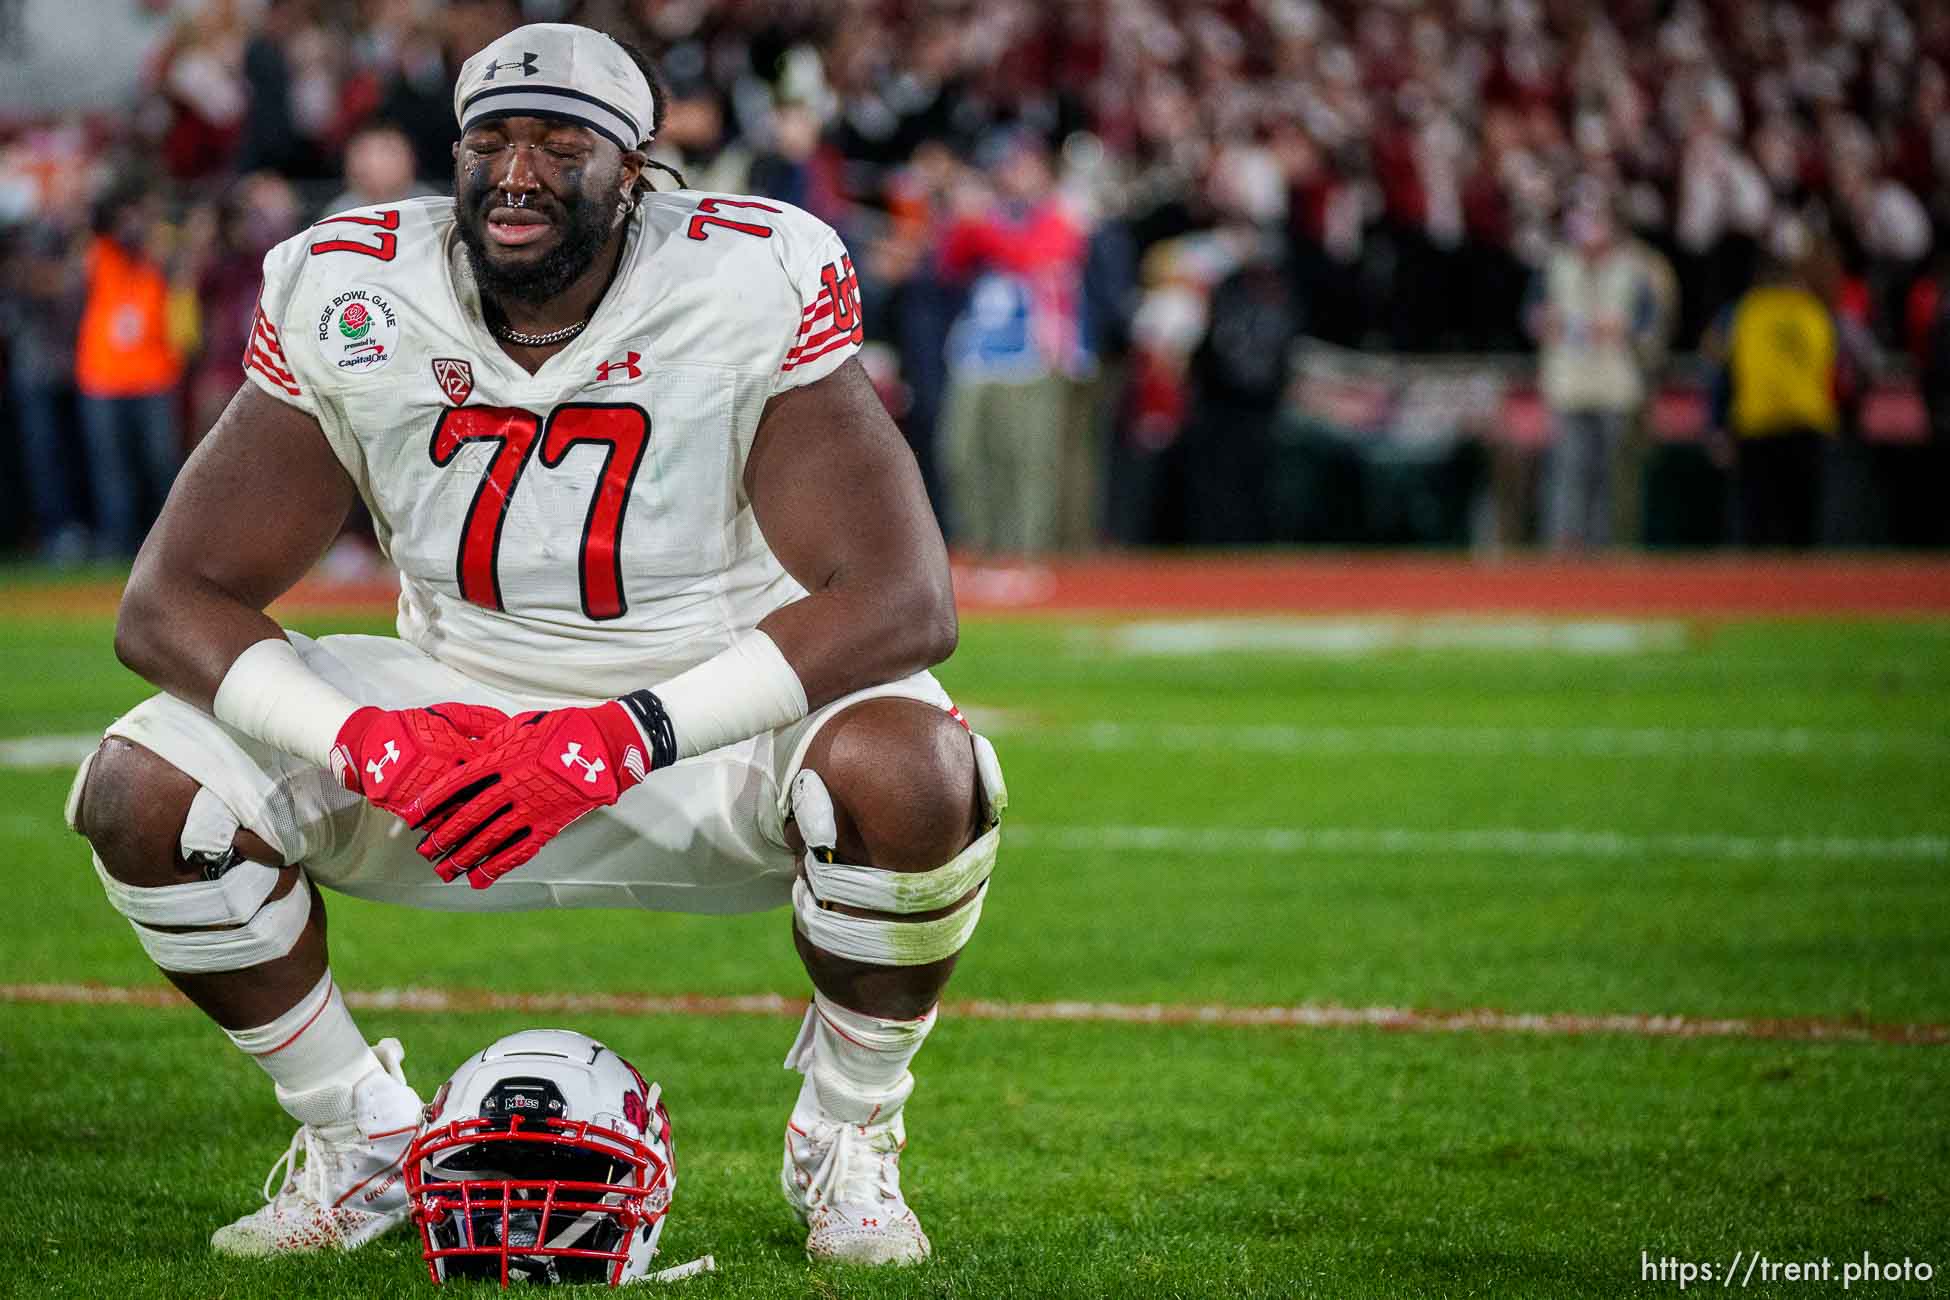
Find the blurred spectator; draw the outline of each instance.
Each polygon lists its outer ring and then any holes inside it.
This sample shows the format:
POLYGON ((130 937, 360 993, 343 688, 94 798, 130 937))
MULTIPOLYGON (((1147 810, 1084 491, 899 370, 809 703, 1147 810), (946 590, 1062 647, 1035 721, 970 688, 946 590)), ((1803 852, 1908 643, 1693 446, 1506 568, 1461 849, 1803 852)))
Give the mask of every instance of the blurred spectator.
POLYGON ((233 4, 212 4, 183 23, 159 55, 160 65, 156 74, 157 90, 170 115, 160 143, 160 160, 168 175, 183 182, 197 180, 222 173, 234 160, 250 107, 251 92, 244 75, 244 57, 249 31, 233 4))
POLYGON ((1940 279, 1934 314, 1924 330, 1922 344, 1921 386, 1928 416, 1928 442, 1921 458, 1920 482, 1907 485, 1922 507, 1912 514, 1922 524, 1918 535, 1898 539, 1918 544, 1943 546, 1950 543, 1950 462, 1950 294, 1943 293, 1940 279))
POLYGON ((337 101, 336 46, 314 25, 311 0, 270 0, 243 51, 243 74, 249 101, 236 163, 242 172, 273 171, 291 177, 313 177, 330 174, 326 147, 330 145, 337 101))
POLYGON ((1277 532, 1269 495, 1277 430, 1290 381, 1292 352, 1302 326, 1301 309, 1278 232, 1285 216, 1286 193, 1278 164, 1262 150, 1235 147, 1217 159, 1210 182, 1211 202, 1222 224, 1198 241, 1213 283, 1204 306, 1205 326, 1188 363, 1189 413, 1183 433, 1189 541, 1234 544, 1271 539, 1277 532))
POLYGON ((1091 235, 1085 257, 1082 280, 1084 343, 1095 363, 1095 375, 1078 383, 1073 394, 1063 482, 1073 487, 1060 509, 1060 541, 1067 550, 1091 547, 1110 531, 1107 484, 1111 471, 1111 450, 1118 438, 1127 384, 1134 323, 1140 300, 1136 247, 1127 223, 1113 217, 1100 223, 1091 235))
POLYGON ((57 210, 25 224, 9 235, 4 280, 0 285, 0 331, 6 338, 7 376, 22 447, 26 488, 41 557, 58 564, 74 564, 86 558, 90 543, 74 488, 73 467, 81 452, 73 415, 76 337, 85 293, 82 234, 71 212, 57 210))
POLYGON ((956 540, 980 552, 1043 553, 1057 546, 1061 503, 1067 489, 1062 480, 1069 382, 1090 370, 1079 318, 1085 238, 1079 219, 1056 189, 1051 157, 1044 141, 1028 132, 1011 132, 988 143, 999 190, 993 197, 971 179, 956 200, 960 214, 943 236, 939 266, 950 279, 971 282, 968 304, 949 337, 950 374, 943 434, 950 475, 950 500, 956 540))
POLYGON ((411 143, 401 131, 389 124, 361 129, 347 141, 344 158, 346 189, 322 206, 321 213, 328 214, 442 192, 416 180, 416 162, 411 143))
POLYGON ((1565 221, 1565 242, 1552 250, 1538 281, 1533 324, 1540 346, 1540 386, 1556 427, 1548 461, 1544 535, 1554 550, 1609 546, 1614 518, 1613 473, 1631 422, 1645 396, 1642 360, 1658 322, 1658 304, 1645 260, 1620 240, 1614 217, 1603 198, 1592 197, 1573 208, 1565 221))
POLYGON ((182 457, 175 400, 183 366, 180 316, 172 323, 171 232, 162 224, 160 197, 141 180, 120 180, 97 201, 93 237, 86 254, 86 295, 76 343, 76 378, 100 543, 108 553, 132 556, 151 516, 166 494, 182 457))
POLYGON ((1652 316, 1649 325, 1635 336, 1637 360, 1646 380, 1643 399, 1628 421, 1624 436, 1612 461, 1611 488, 1613 503, 1611 540, 1616 547, 1638 546, 1643 540, 1645 519, 1645 474, 1651 446, 1654 391, 1669 362, 1671 350, 1678 327, 1681 291, 1673 264, 1656 248, 1639 238, 1627 237, 1623 245, 1640 263, 1651 297, 1652 316))
POLYGON ((262 274, 262 259, 276 243, 298 231, 301 207, 292 185, 276 175, 261 174, 241 180, 215 209, 198 211, 187 234, 185 255, 194 263, 187 269, 195 283, 199 310, 200 346, 188 378, 191 443, 198 441, 212 426, 238 387, 238 364, 247 347, 262 274))
POLYGON ((728 138, 724 109, 717 90, 710 82, 700 79, 673 81, 663 129, 649 152, 654 159, 680 171, 691 188, 704 191, 738 193, 751 192, 752 152, 742 143, 728 138))
POLYGON ((1824 445, 1838 433, 1839 421, 1835 395, 1838 350, 1836 326, 1827 306, 1808 284, 1808 252, 1798 238, 1787 238, 1779 256, 1765 263, 1759 282, 1734 304, 1726 329, 1726 432, 1730 435, 1735 494, 1735 537, 1749 547, 1807 547, 1815 541, 1824 445))
MULTIPOLYGON (((863 286, 880 288, 882 313, 868 307, 868 321, 879 319, 893 341, 908 399, 900 423, 918 462, 937 514, 948 517, 947 494, 941 465, 939 427, 947 381, 947 340, 964 298, 961 288, 937 274, 932 262, 937 231, 947 222, 954 191, 965 182, 962 166, 944 143, 929 141, 917 147, 908 165, 888 179, 889 222, 885 235, 868 249, 862 276, 863 286)), ((804 166, 794 187, 805 199, 794 199, 791 190, 779 196, 812 208, 820 193, 811 183, 813 168, 804 166)), ((793 120, 781 110, 780 153, 789 148, 787 130, 793 120)))
POLYGON ((374 115, 377 121, 397 127, 411 142, 416 161, 416 174, 427 182, 444 182, 453 175, 452 147, 459 135, 454 121, 452 96, 460 64, 470 55, 522 23, 521 8, 509 0, 460 0, 437 7, 424 25, 411 29, 400 38, 395 64, 374 115))

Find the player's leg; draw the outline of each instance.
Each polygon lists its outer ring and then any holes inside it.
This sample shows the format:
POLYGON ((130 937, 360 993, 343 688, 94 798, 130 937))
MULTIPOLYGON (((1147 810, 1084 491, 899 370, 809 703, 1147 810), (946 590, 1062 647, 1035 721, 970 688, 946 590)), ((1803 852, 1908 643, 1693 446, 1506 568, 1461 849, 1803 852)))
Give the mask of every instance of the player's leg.
POLYGON ((807 1075, 787 1132, 782 1182, 789 1202, 809 1221, 808 1254, 863 1263, 906 1263, 926 1257, 929 1243, 900 1193, 897 1161, 906 1136, 902 1109, 915 1084, 908 1068, 935 1022, 935 1006, 978 917, 1000 834, 995 823, 1006 797, 992 751, 943 709, 923 700, 885 696, 849 705, 818 730, 792 783, 793 830, 804 849, 801 878, 795 883, 795 942, 815 986, 815 998, 787 1063, 807 1075))
POLYGON ((302 1125, 285 1159, 285 1178, 265 1207, 214 1234, 213 1245, 224 1253, 260 1255, 362 1244, 404 1220, 406 1209, 400 1161, 418 1121, 420 1102, 399 1071, 399 1045, 388 1039, 374 1052, 355 1025, 328 969, 324 906, 313 884, 263 835, 246 827, 223 801, 158 754, 125 738, 110 736, 78 775, 68 812, 70 823, 89 840, 104 889, 163 973, 273 1078, 279 1103, 302 1125))

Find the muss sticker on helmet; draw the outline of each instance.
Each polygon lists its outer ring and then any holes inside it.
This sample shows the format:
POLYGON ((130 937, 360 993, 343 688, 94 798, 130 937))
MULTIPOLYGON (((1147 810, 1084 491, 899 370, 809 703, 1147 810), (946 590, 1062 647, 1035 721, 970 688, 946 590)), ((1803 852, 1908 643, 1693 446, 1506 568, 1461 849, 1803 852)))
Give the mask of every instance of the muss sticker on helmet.
POLYGON ((511 1078, 499 1081, 481 1103, 480 1113, 485 1118, 521 1118, 532 1121, 564 1118, 567 1107, 561 1090, 551 1081, 538 1078, 511 1078))
POLYGON ((319 312, 316 327, 316 341, 329 363, 345 374, 372 374, 390 364, 397 352, 400 329, 398 314, 384 293, 368 286, 355 286, 333 296, 319 312))

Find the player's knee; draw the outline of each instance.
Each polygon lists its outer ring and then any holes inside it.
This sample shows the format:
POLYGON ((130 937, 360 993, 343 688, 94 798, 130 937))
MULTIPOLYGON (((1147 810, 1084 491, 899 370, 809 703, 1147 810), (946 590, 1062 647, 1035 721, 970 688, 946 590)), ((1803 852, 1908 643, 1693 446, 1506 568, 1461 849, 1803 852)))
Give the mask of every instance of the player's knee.
POLYGON ((977 836, 983 820, 983 804, 970 733, 940 708, 912 699, 883 698, 865 701, 837 715, 814 740, 804 765, 818 774, 833 802, 838 858, 894 872, 927 872, 950 860, 977 836))
POLYGON ((248 969, 285 958, 312 926, 313 891, 297 868, 281 868, 281 858, 262 839, 242 829, 231 814, 189 776, 144 747, 110 737, 77 775, 67 819, 92 845, 98 877, 111 905, 130 923, 142 947, 162 970, 184 976, 248 969))
POLYGON ((180 837, 198 788, 195 781, 147 748, 113 735, 105 739, 83 773, 71 820, 74 828, 89 841, 106 872, 121 882, 141 887, 160 887, 178 884, 195 877, 196 871, 181 857, 180 837))
POLYGON ((992 747, 943 712, 910 700, 875 700, 851 708, 822 730, 789 791, 797 836, 804 851, 792 897, 800 949, 857 972, 869 967, 946 968, 976 927, 996 857, 1006 793, 992 747))
MULTIPOLYGON (((106 737, 79 777, 70 808, 70 825, 87 839, 108 875, 125 884, 146 888, 168 887, 201 878, 204 864, 187 861, 182 848, 185 827, 201 789, 195 780, 150 750, 122 737, 106 737)), ((282 856, 257 834, 238 826, 231 837, 231 845, 246 859, 272 866, 282 865, 282 856)))

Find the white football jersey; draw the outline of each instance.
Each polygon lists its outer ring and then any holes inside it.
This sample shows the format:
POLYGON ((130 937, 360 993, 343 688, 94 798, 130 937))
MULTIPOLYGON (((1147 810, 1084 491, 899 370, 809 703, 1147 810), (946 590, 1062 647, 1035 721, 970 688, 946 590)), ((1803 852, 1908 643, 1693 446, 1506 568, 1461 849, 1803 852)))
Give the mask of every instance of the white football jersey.
POLYGON ((397 631, 408 642, 473 677, 512 691, 597 699, 656 683, 714 654, 772 610, 805 594, 767 548, 742 487, 746 459, 767 398, 828 375, 861 346, 857 280, 833 230, 797 208, 769 200, 685 191, 646 196, 631 221, 619 271, 587 329, 532 376, 506 356, 486 329, 449 199, 420 199, 333 216, 271 251, 245 369, 251 383, 314 416, 372 514, 380 544, 402 575, 397 631))

